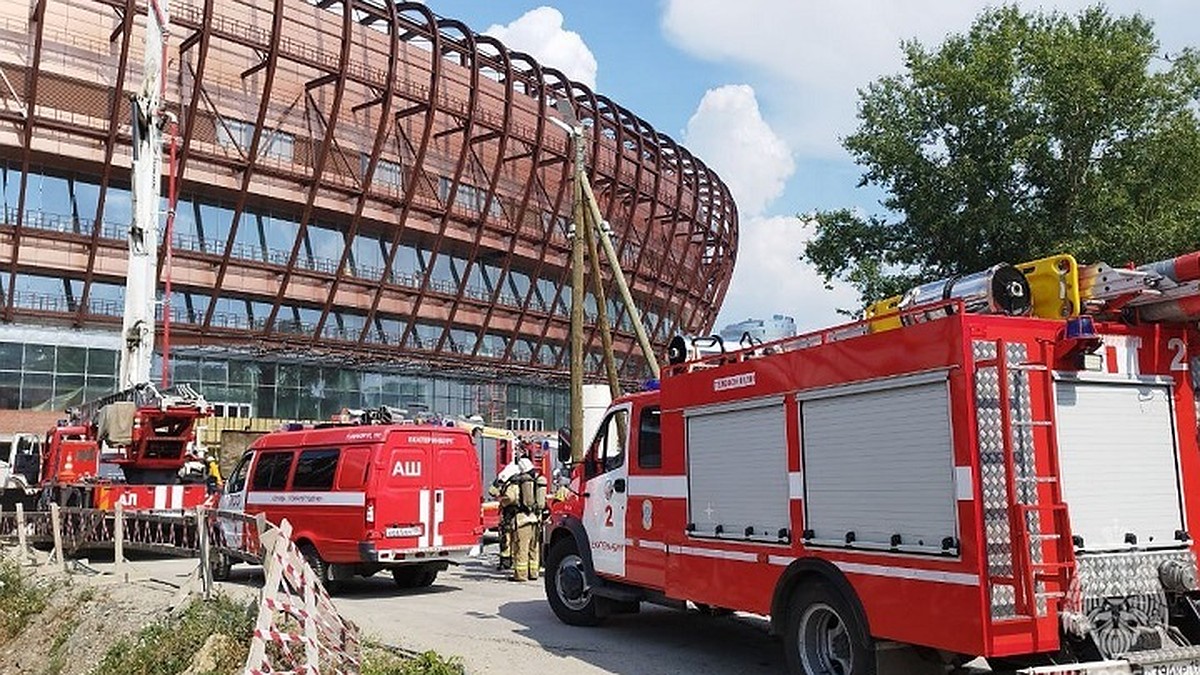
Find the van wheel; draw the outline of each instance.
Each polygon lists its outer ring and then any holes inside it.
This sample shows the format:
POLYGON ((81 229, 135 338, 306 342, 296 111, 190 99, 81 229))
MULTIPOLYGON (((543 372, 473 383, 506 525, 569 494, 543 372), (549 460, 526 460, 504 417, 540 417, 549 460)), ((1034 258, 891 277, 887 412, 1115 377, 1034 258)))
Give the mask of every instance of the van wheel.
POLYGON ((874 644, 848 603, 837 590, 824 581, 803 584, 793 595, 788 610, 784 645, 789 675, 876 675, 874 644))
POLYGON ((214 552, 210 563, 212 578, 217 581, 226 581, 230 579, 233 561, 227 554, 220 552, 214 552))
POLYGON ((407 589, 427 587, 433 584, 437 577, 439 569, 421 566, 412 565, 392 568, 393 579, 398 587, 407 589))
POLYGON ((84 508, 84 498, 82 492, 79 488, 71 487, 63 491, 62 503, 65 508, 84 508))
POLYGON ((299 548, 305 560, 313 571, 324 587, 327 593, 332 594, 337 593, 341 586, 341 582, 333 578, 330 564, 323 560, 314 546, 307 543, 300 546, 299 548))
POLYGON ((548 601, 557 617, 566 624, 577 626, 594 626, 600 624, 602 619, 597 609, 600 600, 591 593, 586 580, 584 565, 573 537, 566 536, 551 547, 546 561, 545 588, 548 601))

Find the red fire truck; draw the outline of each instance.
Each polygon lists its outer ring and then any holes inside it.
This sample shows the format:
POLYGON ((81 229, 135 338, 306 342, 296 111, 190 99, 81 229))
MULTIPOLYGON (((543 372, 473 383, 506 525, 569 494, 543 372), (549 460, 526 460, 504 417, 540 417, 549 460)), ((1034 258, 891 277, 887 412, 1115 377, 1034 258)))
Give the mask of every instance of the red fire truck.
POLYGON ((994 665, 1036 667, 1033 672, 1200 673, 1200 613, 1195 536, 1200 525, 1200 460, 1187 328, 1199 317, 1200 253, 1134 270, 1077 266, 1069 256, 998 268, 909 294, 863 321, 780 341, 671 364, 657 389, 614 400, 572 476, 569 499, 557 505, 546 534, 546 591, 551 608, 566 624, 589 625, 646 601, 672 605, 690 602, 770 616, 792 674, 874 674, 900 653, 948 664, 984 656, 994 665))
POLYGON ((202 397, 185 384, 163 393, 146 384, 130 390, 111 395, 72 411, 69 419, 49 431, 42 449, 40 488, 37 492, 37 503, 44 508, 51 502, 66 506, 111 510, 118 502, 128 509, 177 510, 194 508, 206 502, 210 496, 204 450, 198 438, 198 425, 209 415, 209 407, 202 397), (184 470, 190 464, 195 471, 184 470))
MULTIPOLYGON (((431 424, 368 423, 357 425, 333 424, 273 432, 257 439, 228 477, 220 502, 220 510, 260 514, 276 524, 285 518, 293 525, 293 538, 329 591, 335 591, 340 583, 356 575, 369 576, 387 568, 401 587, 430 586, 439 572, 471 555, 483 533, 480 508, 480 470, 470 433, 463 429, 431 424)), ((221 534, 232 547, 243 537, 241 520, 224 520, 221 534)), ((218 577, 228 573, 229 560, 218 561, 218 577)))

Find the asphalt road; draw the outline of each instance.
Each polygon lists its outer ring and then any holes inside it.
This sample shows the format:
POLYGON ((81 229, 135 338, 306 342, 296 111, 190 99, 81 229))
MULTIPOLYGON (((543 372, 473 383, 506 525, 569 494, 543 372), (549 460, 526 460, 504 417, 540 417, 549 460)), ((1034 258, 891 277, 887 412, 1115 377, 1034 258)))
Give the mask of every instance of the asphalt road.
MULTIPOLYGON (((488 546, 484 557, 441 573, 431 588, 398 589, 387 574, 347 582, 333 600, 342 614, 359 625, 367 638, 408 650, 429 651, 460 658, 471 675, 519 673, 665 675, 772 674, 785 673, 780 641, 768 635, 766 618, 742 614, 715 618, 692 610, 686 612, 644 604, 640 614, 611 616, 601 627, 570 627, 558 621, 546 602, 542 582, 514 583, 495 569, 495 546, 488 546)), ((133 563, 131 572, 138 577, 154 577, 178 584, 196 568, 196 560, 143 559, 133 563)), ((217 584, 219 589, 237 597, 256 598, 263 582, 261 568, 243 565, 234 567, 230 581, 217 584)), ((985 673, 987 667, 968 669, 959 673, 985 673)), ((106 572, 111 564, 93 564, 106 572)))
MULTIPOLYGON (((553 673, 585 675, 607 673, 648 675, 785 673, 779 641, 767 635, 766 619, 750 616, 715 617, 645 605, 639 614, 615 616, 596 628, 570 627, 558 621, 545 600, 543 582, 514 583, 494 569, 495 553, 440 574, 433 586, 422 590, 400 590, 386 574, 348 582, 334 599, 339 611, 362 627, 365 635, 385 643, 416 651, 433 650, 445 656, 459 656, 470 674, 553 673)), ((239 565, 224 586, 236 594, 258 589, 263 578, 259 569, 239 565)))

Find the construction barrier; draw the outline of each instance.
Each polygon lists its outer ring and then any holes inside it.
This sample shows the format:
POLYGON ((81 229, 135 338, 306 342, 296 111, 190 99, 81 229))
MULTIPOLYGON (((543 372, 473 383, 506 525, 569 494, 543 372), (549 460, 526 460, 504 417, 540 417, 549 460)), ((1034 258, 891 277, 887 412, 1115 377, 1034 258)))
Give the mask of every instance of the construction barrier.
POLYGON ((263 562, 266 580, 260 598, 260 606, 245 670, 248 675, 271 673, 301 673, 313 675, 320 673, 356 673, 360 671, 361 647, 358 627, 338 614, 320 581, 290 538, 291 526, 285 519, 278 528, 272 527, 260 536, 266 551, 263 562))
POLYGON ((20 506, 14 511, 0 511, 0 545, 38 546, 55 544, 52 513, 59 513, 59 533, 65 555, 74 555, 83 551, 111 549, 120 544, 124 550, 134 550, 196 558, 201 552, 201 536, 207 534, 210 549, 240 561, 258 564, 262 558, 261 533, 271 526, 262 517, 248 516, 242 513, 199 508, 192 512, 167 513, 125 510, 119 506, 115 511, 52 506, 51 511, 25 511, 20 506))

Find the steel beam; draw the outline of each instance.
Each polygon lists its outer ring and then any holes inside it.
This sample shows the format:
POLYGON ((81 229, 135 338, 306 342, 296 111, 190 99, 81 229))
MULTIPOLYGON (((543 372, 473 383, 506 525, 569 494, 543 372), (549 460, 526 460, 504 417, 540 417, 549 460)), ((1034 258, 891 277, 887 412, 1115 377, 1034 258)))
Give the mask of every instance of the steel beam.
POLYGON ((267 66, 250 146, 247 152, 246 163, 242 169, 241 182, 233 213, 229 232, 219 265, 202 324, 202 332, 207 333, 210 327, 220 293, 230 265, 230 260, 240 222, 250 195, 250 185, 255 176, 254 170, 257 164, 260 153, 260 147, 278 68, 285 5, 283 0, 274 0, 274 7, 270 43, 268 47, 267 66))
MULTIPOLYGON (((407 344, 416 327, 423 304, 430 291, 429 286, 454 209, 463 174, 471 148, 470 140, 473 135, 476 122, 479 93, 479 69, 474 60, 478 52, 474 35, 467 26, 457 21, 444 19, 437 22, 439 34, 444 26, 458 32, 465 47, 464 56, 469 53, 472 60, 470 67, 470 81, 468 92, 467 115, 460 130, 462 134, 462 146, 457 159, 438 225, 438 232, 430 251, 430 255, 408 320, 400 341, 402 345, 407 344)), ((439 53, 439 62, 443 59, 439 53)))
MULTIPOLYGON (((414 23, 411 30, 401 36, 402 42, 408 35, 424 37, 430 40, 430 81, 427 101, 423 108, 412 106, 396 113, 395 127, 397 134, 409 141, 399 121, 424 110, 425 122, 420 142, 414 153, 396 225, 393 230, 392 239, 378 285, 379 290, 373 296, 358 343, 361 348, 376 316, 384 287, 392 273, 395 259, 401 245, 407 222, 412 212, 419 182, 424 178, 424 164, 432 136, 437 109, 435 104, 440 88, 442 62, 441 53, 441 35, 436 17, 422 2, 406 2, 397 6, 397 13, 401 15, 411 12, 419 15, 425 22, 425 34, 413 33, 419 29, 414 23)), ((403 336, 400 342, 401 349, 406 347, 403 336)))
MULTIPOLYGON (((348 0, 335 0, 342 3, 343 13, 342 39, 336 76, 324 75, 306 83, 306 94, 315 88, 336 82, 330 113, 324 125, 324 134, 316 159, 304 206, 288 261, 279 284, 270 313, 262 329, 263 334, 270 333, 285 297, 301 250, 307 237, 307 231, 314 214, 316 197, 321 190, 326 164, 336 143, 335 137, 346 87, 348 67, 353 43, 352 28, 354 24, 353 4, 348 0)), ((343 257, 350 246, 343 233, 343 257)), ((313 110, 317 110, 314 103, 313 110)))
MULTIPOLYGON (((327 321, 339 288, 345 277, 345 272, 354 240, 357 236, 376 170, 388 137, 395 96, 395 84, 396 70, 400 57, 400 42, 397 34, 399 22, 395 3, 386 4, 388 15, 389 56, 388 60, 387 79, 384 90, 377 99, 380 103, 379 120, 364 176, 360 195, 355 201, 355 208, 348 227, 346 236, 347 244, 339 261, 338 268, 321 311, 321 316, 310 343, 317 341, 327 321)), ((387 285, 380 282, 376 294, 383 294, 387 285)), ((371 325, 365 324, 366 329, 370 331, 371 325)), ((351 112, 358 110, 357 105, 351 112)))
MULTIPOLYGON (((467 257, 462 281, 451 305, 449 312, 435 351, 442 351, 452 329, 478 255, 482 237, 490 217, 491 206, 497 198, 497 190, 511 131, 511 118, 514 105, 514 75, 507 51, 499 41, 487 36, 478 36, 475 46, 476 54, 472 59, 474 72, 478 74, 478 49, 480 43, 490 45, 501 57, 504 69, 505 101, 501 128, 471 139, 469 145, 497 138, 496 157, 490 170, 490 178, 481 212, 479 226, 475 228, 470 251, 467 257)), ((475 327, 477 339, 469 354, 473 357, 477 356, 479 349, 485 338, 488 323, 475 327)))
POLYGON ((16 299, 15 290, 15 281, 17 276, 22 230, 24 226, 32 153, 32 139, 36 123, 37 89, 41 72, 41 62, 44 33, 44 19, 47 0, 35 0, 30 10, 29 19, 31 26, 30 36, 33 41, 33 53, 26 71, 26 81, 25 92, 27 101, 26 114, 22 131, 22 145, 21 173, 18 202, 18 211, 12 235, 10 266, 4 317, 4 322, 11 322, 16 299))

